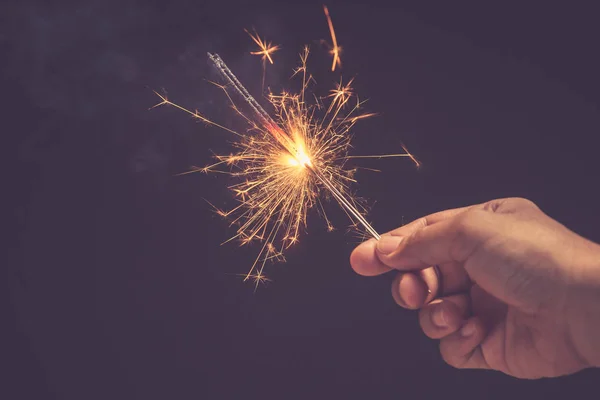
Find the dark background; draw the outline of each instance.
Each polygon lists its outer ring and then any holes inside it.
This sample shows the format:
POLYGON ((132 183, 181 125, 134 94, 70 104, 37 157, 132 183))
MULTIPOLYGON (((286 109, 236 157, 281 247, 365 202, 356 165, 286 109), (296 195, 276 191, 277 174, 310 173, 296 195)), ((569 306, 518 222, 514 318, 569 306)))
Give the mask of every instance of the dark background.
MULTIPOLYGON (((596 370, 554 380, 520 381, 489 371, 458 371, 443 364, 436 343, 421 335, 415 313, 397 308, 389 294, 392 275, 373 278, 357 277, 349 267, 348 256, 358 240, 343 232, 347 222, 335 206, 330 209, 339 231, 325 234, 322 222, 312 215, 308 234, 288 255, 288 263, 270 268, 273 284, 256 292, 229 273, 245 272, 257 250, 218 245, 233 231, 211 212, 203 197, 221 205, 232 204, 225 178, 201 175, 172 176, 194 164, 206 164, 212 151, 227 151, 227 136, 170 109, 146 110, 157 101, 150 89, 166 89, 174 100, 236 125, 224 99, 202 80, 210 74, 205 51, 217 51, 252 91, 260 89, 260 61, 247 53, 254 48, 242 28, 253 28, 283 47, 266 76, 270 86, 285 86, 300 47, 307 42, 314 47, 313 71, 322 90, 340 77, 327 71, 330 62, 317 40, 330 37, 320 3, 270 5, 232 2, 99 0, 71 3, 27 1, 1 4, 2 136, 8 139, 3 196, 8 211, 6 289, 2 386, 7 399, 387 398, 563 398, 595 391, 596 370)), ((329 2, 340 44, 344 46, 343 77, 356 76, 356 89, 381 116, 356 126, 357 154, 390 152, 404 142, 424 164, 419 171, 405 159, 363 163, 384 170, 379 174, 359 172, 359 192, 374 205, 369 218, 381 232, 428 213, 500 197, 521 196, 534 200, 550 215, 590 239, 600 242, 597 144, 600 125, 597 39, 600 31, 593 6, 530 6, 511 2, 436 3, 399 2, 394 6, 329 2)))

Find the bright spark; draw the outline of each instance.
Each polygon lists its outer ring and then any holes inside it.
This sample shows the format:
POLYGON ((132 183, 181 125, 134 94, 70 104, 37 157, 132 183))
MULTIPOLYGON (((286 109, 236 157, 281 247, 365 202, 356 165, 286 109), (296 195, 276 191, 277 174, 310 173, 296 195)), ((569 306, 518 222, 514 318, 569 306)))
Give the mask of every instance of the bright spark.
POLYGON ((263 62, 267 60, 272 64, 274 63, 271 55, 280 49, 280 45, 274 45, 270 42, 265 41, 260 38, 256 32, 253 34, 247 30, 245 30, 246 32, 259 47, 259 50, 251 52, 252 55, 261 55, 263 62))
POLYGON ((341 63, 340 54, 342 49, 337 43, 336 35, 334 29, 332 21, 327 6, 323 5, 324 11, 328 24, 332 41, 332 45, 329 53, 333 56, 333 60, 332 64, 331 71, 335 71, 336 66, 341 67, 341 63))

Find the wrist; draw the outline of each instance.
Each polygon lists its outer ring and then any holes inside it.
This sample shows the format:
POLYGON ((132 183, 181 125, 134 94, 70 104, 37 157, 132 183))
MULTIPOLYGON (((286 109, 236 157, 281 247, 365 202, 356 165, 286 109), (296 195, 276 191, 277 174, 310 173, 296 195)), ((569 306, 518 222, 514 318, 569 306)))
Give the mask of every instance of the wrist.
POLYGON ((572 342, 581 359, 585 361, 588 367, 600 367, 600 247, 599 245, 593 260, 580 268, 581 273, 577 283, 572 286, 571 295, 571 299, 567 317, 570 322, 570 326, 572 335, 572 342))

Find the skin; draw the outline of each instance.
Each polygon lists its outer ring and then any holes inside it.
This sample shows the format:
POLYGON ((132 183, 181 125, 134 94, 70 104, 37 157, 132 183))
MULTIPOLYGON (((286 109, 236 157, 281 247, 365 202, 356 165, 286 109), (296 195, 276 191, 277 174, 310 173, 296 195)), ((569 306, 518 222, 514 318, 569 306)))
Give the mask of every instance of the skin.
POLYGON ((600 246, 576 234, 546 215, 533 203, 525 199, 511 198, 495 200, 482 204, 432 214, 383 235, 379 242, 372 239, 360 244, 353 252, 350 259, 353 269, 361 275, 372 276, 395 270, 397 274, 392 286, 393 299, 402 307, 419 311, 419 323, 426 336, 439 340, 441 357, 453 367, 497 370, 514 377, 532 379, 565 375, 600 365, 600 246), (440 276, 433 270, 432 265, 439 265, 440 276))

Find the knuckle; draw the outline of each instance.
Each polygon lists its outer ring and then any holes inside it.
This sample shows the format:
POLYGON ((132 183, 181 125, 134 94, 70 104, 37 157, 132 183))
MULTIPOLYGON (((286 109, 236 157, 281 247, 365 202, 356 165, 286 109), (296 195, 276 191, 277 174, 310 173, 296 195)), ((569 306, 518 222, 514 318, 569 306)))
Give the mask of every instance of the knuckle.
POLYGON ((538 208, 538 206, 532 201, 528 199, 519 197, 515 197, 515 198, 508 199, 515 204, 517 206, 525 208, 538 208))
POLYGON ((474 239, 476 236, 476 229, 479 219, 481 211, 479 210, 471 210, 457 216, 454 221, 452 227, 453 237, 449 249, 450 258, 456 261, 463 261, 467 259, 474 250, 474 239))
POLYGON ((432 225, 427 215, 414 221, 413 224, 417 227, 409 235, 405 236, 404 243, 407 245, 417 242, 420 240, 423 234, 423 230, 432 225))
POLYGON ((484 209, 494 212, 511 213, 519 210, 528 209, 539 209, 539 207, 532 201, 528 199, 520 197, 511 197, 497 200, 493 200, 489 202, 484 205, 484 209))
POLYGON ((504 198, 502 199, 495 199, 487 202, 483 204, 482 209, 485 211, 493 212, 497 212, 506 202, 510 200, 511 199, 504 198))
POLYGON ((404 243, 407 245, 420 241, 423 235, 423 228, 414 231, 404 239, 404 243))
POLYGON ((409 249, 413 247, 419 243, 422 242, 424 233, 424 227, 419 228, 421 229, 417 229, 412 232, 406 236, 404 237, 402 245, 404 249, 409 249))
POLYGON ((426 216, 419 218, 417 221, 417 225, 421 228, 423 228, 431 225, 430 216, 426 216))

